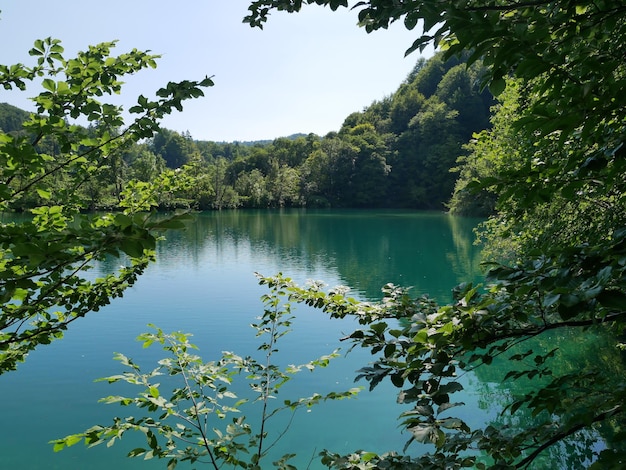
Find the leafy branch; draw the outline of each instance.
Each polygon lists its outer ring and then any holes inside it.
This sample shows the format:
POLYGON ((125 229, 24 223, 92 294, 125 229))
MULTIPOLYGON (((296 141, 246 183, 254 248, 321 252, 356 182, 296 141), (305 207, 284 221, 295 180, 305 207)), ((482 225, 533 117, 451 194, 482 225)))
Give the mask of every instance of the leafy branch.
POLYGON ((203 88, 214 85, 210 79, 172 83, 157 91, 158 100, 150 101, 142 96, 133 113, 140 115, 125 129, 120 107, 98 101, 103 96, 121 92, 123 75, 156 66, 156 56, 135 50, 117 57, 111 57, 112 42, 92 46, 72 59, 65 59, 59 39, 36 40, 29 54, 37 59, 36 65, 30 68, 21 64, 0 67, 0 84, 6 89, 26 90, 28 82, 41 78, 43 91, 34 98, 38 110, 26 119, 20 133, 0 133, 0 207, 3 211, 28 208, 34 216, 29 220, 1 224, 0 239, 0 326, 0 374, 12 370, 36 347, 62 337, 64 330, 75 320, 106 305, 132 284, 154 258, 157 231, 184 227, 184 215, 179 213, 154 221, 146 213, 158 206, 158 196, 176 191, 189 182, 186 173, 163 172, 149 182, 131 181, 116 194, 122 213, 101 215, 83 214, 86 207, 85 194, 76 189, 95 174, 104 161, 122 152, 130 144, 152 136, 159 128, 158 120, 175 109, 181 110, 183 101, 203 95, 203 88), (105 256, 121 257, 124 253, 131 259, 118 272, 89 282, 81 274, 105 256), (88 129, 68 123, 82 116, 95 125, 88 129))
MULTIPOLYGON (((157 362, 159 366, 146 374, 128 357, 118 353, 115 358, 131 370, 124 373, 100 379, 109 383, 124 382, 141 387, 142 391, 136 397, 110 396, 100 401, 145 409, 152 415, 142 418, 115 418, 112 425, 92 427, 84 432, 52 441, 55 452, 83 441, 90 447, 105 442, 110 446, 131 429, 146 435, 148 447, 133 449, 127 456, 135 457, 167 459, 170 470, 182 461, 194 462, 206 458, 213 469, 225 466, 259 470, 270 449, 285 435, 291 424, 296 410, 303 407, 310 407, 327 400, 338 400, 355 396, 359 389, 329 393, 325 395, 315 394, 295 400, 285 400, 283 405, 271 408, 270 403, 278 394, 282 386, 301 370, 312 371, 319 367, 326 367, 330 360, 339 355, 335 352, 299 366, 291 365, 282 370, 274 362, 278 341, 289 332, 293 318, 289 301, 284 302, 285 291, 278 287, 262 297, 265 306, 264 313, 253 326, 257 332, 257 337, 269 336, 257 349, 265 354, 261 362, 251 357, 241 357, 231 352, 224 352, 218 361, 205 362, 197 355, 190 352, 198 348, 188 340, 191 335, 177 332, 167 334, 152 325, 156 332, 142 334, 138 338, 145 348, 157 343, 170 356, 157 362), (270 434, 267 422, 279 412, 291 412, 291 418, 283 430, 272 429, 276 439, 270 444, 266 444, 270 434), (238 397, 233 388, 235 378, 240 377, 243 373, 256 397, 253 401, 238 397), (257 432, 245 421, 244 406, 251 406, 260 402, 261 417, 257 432), (182 382, 182 386, 174 388, 168 400, 162 391, 163 386, 153 380, 162 377, 182 382), (150 416, 160 412, 156 420, 150 416), (160 435, 166 442, 159 440, 160 435)), ((273 463, 275 467, 285 470, 295 468, 287 463, 294 455, 288 453, 273 463)))

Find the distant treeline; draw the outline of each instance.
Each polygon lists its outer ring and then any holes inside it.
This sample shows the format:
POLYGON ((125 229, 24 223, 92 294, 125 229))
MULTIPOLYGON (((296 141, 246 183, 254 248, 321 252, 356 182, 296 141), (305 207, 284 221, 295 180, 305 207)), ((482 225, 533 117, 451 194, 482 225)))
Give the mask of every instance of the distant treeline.
MULTIPOLYGON (((180 170, 190 179, 186 189, 176 194, 163 194, 160 203, 162 208, 187 207, 198 209, 285 207, 326 207, 443 209, 453 193, 457 173, 451 172, 473 134, 489 127, 490 108, 494 102, 489 92, 478 87, 482 65, 467 66, 463 60, 453 59, 444 62, 439 54, 428 60, 420 59, 412 71, 396 92, 347 117, 339 130, 322 137, 314 134, 292 136, 254 143, 196 141, 188 134, 164 129, 149 141, 135 144, 118 155, 111 155, 99 164, 98 179, 83 182, 79 187, 92 209, 115 207, 124 185, 132 179, 150 181, 167 167, 180 170)), ((6 133, 22 133, 22 124, 28 113, 7 104, 0 104, 0 128, 6 133)), ((53 156, 58 153, 55 142, 43 140, 39 146, 41 152, 53 156)), ((42 201, 23 199, 15 209, 24 209, 42 201)), ((58 185, 64 185, 64 175, 58 175, 58 185)))

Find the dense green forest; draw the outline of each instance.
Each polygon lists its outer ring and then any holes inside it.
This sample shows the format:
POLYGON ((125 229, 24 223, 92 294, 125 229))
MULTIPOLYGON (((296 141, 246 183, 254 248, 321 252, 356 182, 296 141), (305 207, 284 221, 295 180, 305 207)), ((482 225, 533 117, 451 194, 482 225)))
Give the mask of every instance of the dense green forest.
MULTIPOLYGON (((278 138, 272 141, 220 143, 194 140, 190 134, 162 129, 150 139, 138 142, 120 153, 107 156, 91 179, 83 183, 79 189, 90 209, 114 208, 119 204, 121 191, 129 180, 151 181, 165 169, 183 169, 188 180, 185 190, 161 195, 160 205, 162 209, 181 208, 200 209, 286 207, 389 207, 431 209, 443 209, 452 194, 457 174, 450 172, 473 134, 487 128, 493 99, 488 91, 479 89, 478 78, 483 71, 479 63, 467 68, 464 61, 454 57, 445 61, 440 53, 428 60, 420 59, 406 79, 394 93, 347 117, 340 129, 325 136, 299 135, 278 138)), ((19 132, 29 113, 3 103, 0 107, 0 128, 5 132, 19 132)), ((56 155, 55 142, 45 139, 38 145, 43 154, 56 155)), ((41 200, 21 199, 15 210, 37 206, 41 200)), ((70 177, 63 184, 59 175, 59 185, 70 184, 70 177)))

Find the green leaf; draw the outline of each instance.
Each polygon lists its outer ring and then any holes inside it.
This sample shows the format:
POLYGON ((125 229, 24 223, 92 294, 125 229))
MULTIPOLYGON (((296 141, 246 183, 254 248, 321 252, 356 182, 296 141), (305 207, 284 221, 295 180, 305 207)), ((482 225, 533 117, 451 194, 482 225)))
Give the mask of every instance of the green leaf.
POLYGON ((426 443, 433 443, 437 442, 438 437, 437 433, 437 429, 435 426, 428 424, 419 424, 408 429, 411 433, 413 437, 417 442, 426 443))
POLYGON ((384 349, 384 356, 387 358, 389 358, 393 356, 396 351, 396 345, 393 343, 389 343, 391 344, 387 344, 384 349))
POLYGON ((410 30, 414 29, 417 24, 419 19, 419 15, 417 14, 407 14, 404 20, 404 24, 407 29, 410 30))
POLYGON ((54 444, 53 451, 56 452, 63 450, 66 447, 70 447, 82 441, 84 437, 84 434, 76 434, 70 435, 62 439, 55 440, 49 442, 54 444))
POLYGON ((506 81, 502 78, 498 78, 500 79, 495 79, 490 82, 489 85, 489 89, 492 94, 497 97, 503 93, 506 87, 506 81))
POLYGON ((55 92, 56 90, 56 82, 51 79, 47 78, 42 81, 42 84, 43 88, 51 92, 55 92))
POLYGON ((148 442, 149 447, 153 450, 154 450, 158 448, 158 441, 156 436, 152 431, 148 430, 146 433, 146 437, 148 442))
POLYGON ((146 449, 140 448, 136 448, 132 450, 126 455, 129 457, 135 457, 143 455, 146 451, 146 449))
POLYGON ((596 298, 600 304, 604 307, 611 309, 617 310, 624 311, 626 310, 626 293, 621 291, 611 290, 603 290, 596 298))
POLYGON ((424 416, 432 416, 434 415, 434 411, 431 405, 419 405, 414 407, 414 412, 418 414, 424 416))
POLYGON ((379 322, 381 323, 372 324, 370 325, 370 329, 374 331, 378 336, 382 335, 385 331, 388 325, 384 322, 379 322))
POLYGON ((133 221, 132 220, 128 215, 119 213, 120 214, 116 214, 115 219, 116 224, 122 229, 123 229, 132 225, 133 221))
POLYGON ((441 426, 448 429, 460 429, 468 431, 470 430, 463 420, 456 418, 447 418, 437 421, 441 426))
POLYGON ((442 384, 440 385, 439 390, 440 393, 447 394, 462 391, 463 387, 461 383, 457 382, 447 382, 449 383, 442 384))
POLYGON ((542 300, 542 306, 546 308, 551 306, 555 304, 560 299, 561 295, 560 293, 547 293, 542 300))
POLYGON ((395 387, 400 388, 404 385, 404 379, 402 375, 402 374, 397 373, 399 374, 391 374, 390 377, 392 383, 395 387))
POLYGON ((139 258, 143 256, 144 252, 144 248, 143 244, 140 240, 131 238, 127 238, 121 241, 120 247, 122 251, 132 258, 139 258))
POLYGON ((37 192, 40 198, 41 197, 43 199, 48 200, 50 199, 51 195, 50 191, 47 191, 40 188, 37 188, 37 192))
POLYGON ((439 414, 442 413, 447 410, 454 407, 466 405, 462 402, 451 403, 453 402, 448 402, 440 405, 439 405, 437 413, 439 414))

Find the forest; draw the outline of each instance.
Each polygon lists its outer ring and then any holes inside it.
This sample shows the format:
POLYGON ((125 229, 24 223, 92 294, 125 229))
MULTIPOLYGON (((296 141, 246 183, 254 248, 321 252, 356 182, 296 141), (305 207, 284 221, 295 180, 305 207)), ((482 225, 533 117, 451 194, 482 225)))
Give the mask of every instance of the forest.
MULTIPOLYGON (((478 78, 482 72, 480 63, 468 67, 459 57, 445 60, 440 54, 428 59, 420 59, 410 74, 394 93, 346 117, 341 129, 322 137, 314 134, 284 137, 262 142, 211 142, 194 140, 190 133, 161 129, 152 138, 139 142, 99 163, 97 175, 81 185, 80 191, 88 208, 92 210, 118 208, 121 193, 127 182, 133 180, 150 181, 158 177, 164 169, 183 170, 189 179, 185 189, 172 194, 162 194, 158 204, 161 209, 190 208, 195 210, 292 207, 377 208, 386 207, 444 210, 453 192, 457 174, 452 172, 458 158, 466 153, 464 146, 474 134, 489 127, 490 108, 494 101, 489 91, 479 89, 478 78)), ((3 103, 0 107, 0 129, 7 133, 19 133, 29 113, 3 103)), ((35 201, 24 197, 12 208, 20 211, 42 203, 35 194, 35 201)), ((54 156, 57 151, 51 141, 42 140, 38 147, 39 151, 54 156)), ((69 175, 57 175, 59 186, 71 184, 69 175)))
MULTIPOLYGON (((171 82, 156 92, 156 99, 139 96, 128 120, 107 98, 121 90, 124 76, 155 65, 159 57, 137 50, 113 57, 114 42, 94 45, 68 60, 59 39, 37 40, 29 53, 32 64, 0 65, 0 82, 7 91, 42 84, 31 114, 3 105, 0 139, 0 211, 30 211, 31 217, 3 224, 0 233, 0 374, 11 373, 36 349, 61 339, 73 322, 101 308, 132 286, 155 258, 157 240, 165 230, 183 228, 190 210, 255 207, 393 207, 448 210, 454 213, 489 215, 479 234, 485 248, 485 283, 452 285, 453 302, 441 305, 404 287, 386 284, 380 302, 360 302, 342 288, 326 289, 315 283, 303 287, 281 274, 258 279, 268 290, 256 328, 267 359, 260 362, 227 353, 219 362, 205 362, 193 353, 188 334, 158 331, 140 336, 145 346, 160 344, 172 356, 160 363, 169 375, 183 377, 183 385, 171 394, 161 393, 159 382, 123 355, 117 357, 130 371, 104 380, 143 385, 136 397, 110 397, 109 402, 136 406, 140 412, 53 442, 55 451, 80 443, 113 445, 127 430, 145 434, 146 444, 128 456, 166 459, 171 470, 180 462, 202 462, 215 469, 227 466, 257 470, 265 467, 264 429, 254 433, 241 417, 218 432, 206 425, 211 410, 232 411, 221 399, 229 397, 228 379, 244 370, 251 378, 264 422, 273 412, 266 406, 294 371, 271 363, 277 341, 290 326, 290 309, 297 304, 319 309, 333 319, 354 318, 355 329, 342 340, 371 352, 371 362, 355 373, 373 389, 383 382, 392 385, 404 410, 398 424, 410 436, 403 453, 378 454, 360 449, 343 456, 324 449, 319 456, 322 464, 333 469, 514 469, 545 468, 589 468, 594 470, 626 468, 626 335, 626 4, 624 0, 448 1, 363 0, 351 8, 368 34, 398 21, 417 35, 407 54, 433 46, 440 51, 434 58, 419 63, 394 94, 350 115, 336 133, 285 138, 259 144, 197 142, 191 136, 162 129, 158 123, 166 114, 183 109, 183 101, 202 96, 213 80, 171 82), (489 375, 493 363, 505 360, 513 368, 500 379, 519 392, 505 397, 498 425, 474 426, 457 413, 465 372, 489 375), (562 343, 582 344, 595 335, 600 353, 573 369, 558 363, 562 343), (113 258, 125 262, 115 273, 93 280, 84 273, 95 262, 113 258), (412 453, 412 443, 427 444, 428 452, 412 453), (564 458, 550 461, 554 450, 564 458)), ((298 13, 304 8, 345 8, 348 0, 254 0, 243 22, 262 29, 274 12, 298 13)), ((349 391, 284 403, 290 409, 313 406, 323 400, 346 398, 349 391)), ((279 469, 292 470, 288 455, 272 464, 279 469)), ((368 417, 355 416, 346 425, 361 427, 368 417)), ((329 357, 308 365, 325 366, 329 357)))

